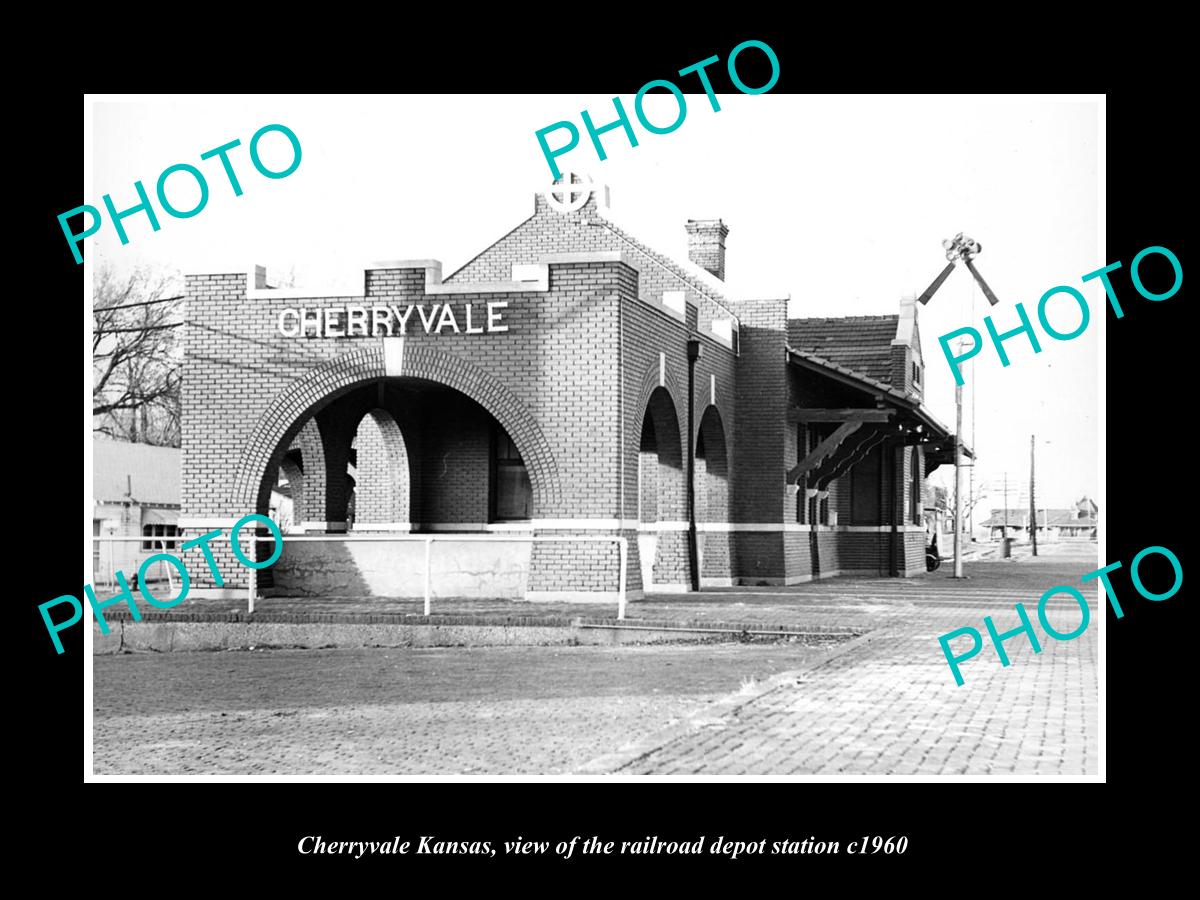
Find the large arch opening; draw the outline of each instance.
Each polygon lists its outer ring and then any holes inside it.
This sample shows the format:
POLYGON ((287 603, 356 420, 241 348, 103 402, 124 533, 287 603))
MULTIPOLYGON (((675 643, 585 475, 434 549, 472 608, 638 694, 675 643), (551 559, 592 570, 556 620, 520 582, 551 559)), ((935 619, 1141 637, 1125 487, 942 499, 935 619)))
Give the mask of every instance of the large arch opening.
POLYGON ((643 416, 638 461, 639 556, 644 590, 687 590, 688 560, 686 510, 686 478, 678 417, 669 392, 660 386, 651 393, 643 416))
MULTIPOLYGON (((282 460, 262 475, 259 501, 278 495, 280 483, 288 485, 295 520, 295 496, 302 496, 304 531, 353 534, 462 533, 503 530, 532 531, 531 519, 539 501, 519 443, 479 402, 446 385, 411 377, 386 377, 357 385, 324 399, 301 414, 315 426, 307 435, 322 449, 309 464, 300 437, 308 426, 300 429, 286 454, 280 448, 272 458, 282 460), (307 509, 312 493, 304 487, 318 464, 326 487, 319 509, 307 509)), ((274 592, 289 595, 422 597, 424 590, 424 541, 352 541, 290 542, 273 570, 274 592)), ((524 597, 532 543, 517 540, 500 544, 463 541, 436 541, 433 546, 431 579, 436 597, 524 597)))
MULTIPOLYGON (((335 399, 366 384, 373 384, 394 375, 453 388, 475 399, 497 420, 512 438, 526 465, 535 505, 534 515, 553 515, 563 502, 562 490, 554 452, 536 420, 519 397, 496 378, 464 358, 419 345, 405 347, 397 357, 386 361, 380 343, 364 343, 325 363, 292 382, 270 401, 250 434, 237 465, 228 498, 231 509, 264 511, 268 506, 269 485, 264 486, 263 472, 273 469, 308 418, 335 399)), ((325 509, 340 506, 334 499, 345 491, 344 483, 327 482, 325 509)))

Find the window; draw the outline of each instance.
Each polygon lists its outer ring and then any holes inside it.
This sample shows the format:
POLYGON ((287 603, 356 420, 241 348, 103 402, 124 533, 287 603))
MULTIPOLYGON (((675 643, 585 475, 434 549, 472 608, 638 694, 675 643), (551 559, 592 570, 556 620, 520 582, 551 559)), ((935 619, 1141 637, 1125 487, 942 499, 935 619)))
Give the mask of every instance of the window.
MULTIPOLYGON (((147 524, 142 527, 142 537, 175 538, 179 536, 177 524, 147 524)), ((142 550, 176 550, 176 542, 172 540, 143 540, 142 545, 142 550)))
POLYGON ((497 427, 494 432, 492 511, 492 521, 528 520, 531 516, 532 490, 526 467, 512 440, 501 428, 497 427))
POLYGON ((915 361, 912 365, 912 381, 914 386, 919 386, 921 382, 921 371, 920 364, 915 361))

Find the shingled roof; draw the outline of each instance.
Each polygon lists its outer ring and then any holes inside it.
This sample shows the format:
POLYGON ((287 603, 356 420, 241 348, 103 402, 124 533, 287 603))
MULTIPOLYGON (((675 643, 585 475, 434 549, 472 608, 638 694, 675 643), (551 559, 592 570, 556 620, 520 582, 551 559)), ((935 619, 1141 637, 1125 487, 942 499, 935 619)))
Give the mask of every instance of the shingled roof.
POLYGON ((877 315, 829 318, 804 318, 788 320, 788 343, 791 348, 816 356, 875 381, 891 385, 891 342, 897 335, 898 315, 877 315))

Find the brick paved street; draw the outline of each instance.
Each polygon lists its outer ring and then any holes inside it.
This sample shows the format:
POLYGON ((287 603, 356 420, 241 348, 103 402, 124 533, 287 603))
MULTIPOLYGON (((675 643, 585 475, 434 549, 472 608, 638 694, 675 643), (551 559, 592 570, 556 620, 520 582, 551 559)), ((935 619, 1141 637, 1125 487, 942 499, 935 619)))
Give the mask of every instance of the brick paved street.
POLYGON ((699 710, 725 693, 820 656, 821 647, 775 643, 755 646, 725 645, 625 648, 507 648, 412 650, 384 649, 142 654, 95 658, 94 763, 96 773, 345 774, 564 774, 598 755, 699 710))
MULTIPOLYGON (((140 654, 95 658, 95 768, 98 773, 315 773, 394 774, 610 772, 646 774, 784 775, 804 773, 1094 775, 1097 769, 1096 591, 1088 588, 1094 619, 1083 637, 1064 643, 1043 637, 1043 653, 1034 655, 1022 635, 1006 643, 1013 664, 1002 669, 990 647, 962 666, 966 684, 957 688, 937 642, 938 635, 965 625, 983 629, 982 616, 992 613, 1001 631, 1017 625, 1013 604, 1021 600, 1034 615, 1040 593, 1097 567, 1094 545, 1049 547, 1040 559, 981 562, 969 567, 970 580, 956 582, 943 571, 917 579, 838 580, 795 587, 708 593, 630 605, 634 617, 872 628, 870 635, 835 650, 800 644, 598 648, 523 648, 140 654)), ((1072 600, 1051 603, 1051 619, 1062 632, 1073 629, 1080 613, 1072 600)))
MULTIPOLYGON (((1012 664, 1002 668, 987 642, 981 655, 963 664, 964 686, 955 685, 936 638, 957 627, 972 626, 983 632, 982 615, 992 614, 1001 633, 1019 624, 1012 603, 1022 600, 1036 623, 1036 601, 1044 590, 1058 584, 1079 586, 1079 575, 1097 568, 1090 544, 1087 548, 1053 547, 1039 559, 976 564, 967 583, 942 582, 924 593, 938 602, 897 614, 884 630, 828 663, 784 683, 720 717, 702 713, 684 733, 623 764, 591 767, 637 774, 789 775, 794 774, 1002 774, 1084 776, 1097 774, 1098 732, 1097 631, 1096 591, 1087 589, 1093 620, 1082 637, 1059 643, 1040 634, 1042 653, 1035 656, 1023 634, 1005 643, 1012 664), (995 587, 1001 577, 1007 589, 995 587)), ((1054 603, 1050 619, 1060 631, 1071 631, 1078 622, 1078 613, 1054 603)), ((871 589, 880 601, 900 599, 920 586, 910 583, 871 589)))

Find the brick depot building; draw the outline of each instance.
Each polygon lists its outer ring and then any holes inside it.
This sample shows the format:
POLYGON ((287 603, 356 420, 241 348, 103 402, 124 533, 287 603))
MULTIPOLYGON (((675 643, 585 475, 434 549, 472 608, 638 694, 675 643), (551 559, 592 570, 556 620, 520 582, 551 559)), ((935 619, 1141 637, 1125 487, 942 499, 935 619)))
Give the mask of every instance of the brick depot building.
MULTIPOLYGON (((184 370, 181 527, 186 537, 229 526, 249 512, 267 513, 281 489, 291 498, 291 533, 421 533, 490 535, 493 539, 432 544, 433 596, 571 600, 616 598, 619 571, 616 543, 532 542, 529 535, 623 536, 628 540, 628 595, 702 587, 793 584, 839 574, 908 576, 925 571, 922 478, 952 456, 953 438, 922 406, 924 371, 914 303, 901 303, 897 315, 788 320, 786 299, 732 300, 723 289, 726 226, 719 220, 688 221, 689 262, 671 261, 613 223, 601 202, 579 189, 571 205, 538 195, 532 215, 448 278, 434 260, 405 260, 369 266, 353 295, 324 296, 267 286, 265 272, 188 275, 184 370)), ((423 593, 424 541, 288 541, 280 561, 259 576, 259 585, 290 594, 419 596, 423 593)), ((224 542, 213 545, 228 591, 246 585, 247 573, 224 542)), ((187 554, 195 588, 216 588, 198 549, 187 554)))

